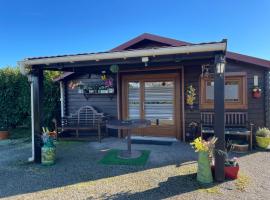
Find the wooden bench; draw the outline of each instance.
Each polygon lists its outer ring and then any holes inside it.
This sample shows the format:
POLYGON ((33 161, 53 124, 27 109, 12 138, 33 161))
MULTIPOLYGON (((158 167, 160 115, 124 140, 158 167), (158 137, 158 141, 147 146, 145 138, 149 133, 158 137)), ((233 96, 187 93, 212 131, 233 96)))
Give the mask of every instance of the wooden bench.
MULTIPOLYGON (((226 112, 225 115, 225 135, 231 135, 246 136, 247 140, 248 142, 249 140, 249 147, 251 151, 252 149, 252 134, 253 124, 248 123, 248 116, 246 112, 226 112)), ((203 137, 204 134, 214 134, 214 120, 215 120, 213 112, 201 112, 201 136, 203 137)))
POLYGON ((61 127, 57 127, 57 124, 56 126, 58 130, 61 130, 61 132, 66 131, 76 131, 76 136, 78 139, 79 135, 79 131, 82 130, 93 130, 97 131, 98 135, 98 139, 100 143, 101 141, 101 130, 104 126, 105 129, 105 122, 106 116, 102 113, 100 113, 95 109, 91 106, 82 106, 77 112, 65 117, 61 118, 61 127))

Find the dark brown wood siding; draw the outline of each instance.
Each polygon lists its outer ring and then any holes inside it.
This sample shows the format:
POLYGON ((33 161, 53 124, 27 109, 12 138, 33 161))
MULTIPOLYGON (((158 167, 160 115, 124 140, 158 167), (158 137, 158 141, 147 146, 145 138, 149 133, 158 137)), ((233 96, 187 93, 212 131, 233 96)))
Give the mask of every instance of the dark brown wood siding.
MULTIPOLYGON (((249 121, 255 124, 256 127, 265 126, 265 97, 264 93, 265 81, 265 70, 264 68, 248 64, 240 63, 230 61, 227 63, 226 70, 228 72, 247 72, 247 85, 248 89, 247 93, 248 99, 248 113, 249 121), (262 90, 262 97, 259 99, 254 99, 252 96, 252 92, 254 79, 254 75, 257 75, 259 78, 259 85, 262 90)), ((105 95, 100 96, 94 95, 86 101, 85 97, 83 95, 78 93, 76 89, 73 90, 67 87, 65 95, 66 99, 66 114, 72 113, 78 110, 81 106, 88 105, 94 106, 96 108, 100 111, 108 114, 114 117, 117 117, 117 97, 115 94, 112 99, 105 95)), ((186 133, 188 130, 188 124, 193 121, 200 122, 199 96, 200 94, 199 80, 201 72, 201 65, 196 65, 192 66, 184 66, 184 84, 185 90, 188 85, 192 84, 196 89, 197 96, 195 108, 191 111, 185 104, 185 125, 186 133)), ((80 81, 86 83, 91 82, 87 75, 82 75, 80 76, 74 76, 73 80, 80 81)), ((170 71, 167 70, 161 73, 167 73, 170 71)), ((235 111, 242 111, 240 110, 232 110, 235 111)), ((147 73, 153 73, 152 71, 147 73)))
MULTIPOLYGON (((75 112, 81 107, 86 105, 90 105, 94 107, 99 111, 110 115, 116 117, 117 115, 117 99, 116 94, 114 95, 95 95, 91 96, 88 100, 85 98, 83 94, 78 93, 77 89, 71 89, 68 87, 66 87, 66 114, 68 115, 75 112)), ((89 75, 88 74, 86 75, 82 75, 73 79, 73 81, 81 81, 86 84, 90 83, 91 82, 96 80, 94 79, 89 79, 89 75)), ((68 83, 67 81, 66 86, 68 83)))
MULTIPOLYGON (((264 68, 242 63, 228 62, 226 66, 226 72, 247 72, 247 84, 248 92, 247 90, 248 102, 248 113, 249 121, 253 123, 258 127, 261 126, 265 126, 265 107, 264 88, 265 70, 264 68), (262 90, 262 97, 258 99, 254 99, 252 96, 252 92, 254 81, 254 75, 258 75, 259 79, 259 86, 262 90)), ((201 72, 201 66, 189 66, 185 68, 184 74, 185 80, 185 90, 188 85, 192 84, 196 89, 197 94, 200 94, 199 80, 201 72)), ((188 124, 192 121, 200 122, 199 96, 198 96, 197 96, 195 109, 191 111, 186 106, 185 111, 185 117, 186 121, 185 122, 187 132, 188 130, 188 124)), ((232 110, 235 111, 242 111, 240 110, 232 110)))

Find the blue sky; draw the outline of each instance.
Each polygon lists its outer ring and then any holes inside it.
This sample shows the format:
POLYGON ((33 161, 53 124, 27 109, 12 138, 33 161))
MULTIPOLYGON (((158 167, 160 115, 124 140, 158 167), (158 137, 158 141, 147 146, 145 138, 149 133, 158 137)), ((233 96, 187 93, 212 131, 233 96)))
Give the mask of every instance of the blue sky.
POLYGON ((228 46, 229 50, 266 59, 270 60, 270 0, 262 0, 258 1, 252 0, 185 0, 81 0, 0 0, 0 67, 8 65, 16 66, 16 62, 26 57, 65 54, 88 52, 105 51, 110 49, 140 34, 146 32, 160 35, 194 43, 198 42, 219 41, 224 38, 228 38, 228 46))

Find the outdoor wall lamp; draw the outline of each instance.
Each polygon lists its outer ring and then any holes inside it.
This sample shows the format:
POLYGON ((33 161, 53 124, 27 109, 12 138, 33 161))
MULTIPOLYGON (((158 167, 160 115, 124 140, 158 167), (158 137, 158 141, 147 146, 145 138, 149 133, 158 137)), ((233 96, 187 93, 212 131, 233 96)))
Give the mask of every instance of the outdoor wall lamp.
POLYGON ((221 56, 217 56, 219 57, 216 57, 215 61, 216 67, 216 73, 222 75, 224 74, 225 70, 225 63, 226 65, 225 57, 221 56))
POLYGON ((145 64, 145 68, 147 65, 148 67, 149 57, 142 57, 142 62, 146 63, 145 64))

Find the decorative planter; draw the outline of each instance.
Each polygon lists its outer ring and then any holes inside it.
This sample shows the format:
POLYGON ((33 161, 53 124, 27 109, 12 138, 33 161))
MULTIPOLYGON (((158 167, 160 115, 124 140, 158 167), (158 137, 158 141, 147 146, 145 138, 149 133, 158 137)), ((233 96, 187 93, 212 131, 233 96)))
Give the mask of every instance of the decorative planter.
POLYGON ((252 94, 253 98, 256 98, 257 99, 261 97, 261 92, 259 91, 253 91, 252 94))
POLYGON ((207 152, 199 152, 198 165, 197 177, 197 181, 204 184, 208 184, 213 182, 213 178, 210 165, 209 158, 207 157, 209 157, 207 152))
POLYGON ((42 165, 51 165, 55 164, 56 153, 56 149, 54 145, 47 145, 45 144, 42 148, 42 162, 41 160, 42 165))
POLYGON ((262 137, 256 136, 256 140, 257 144, 260 148, 266 149, 270 149, 270 138, 264 137, 262 137))
MULTIPOLYGON (((224 168, 225 178, 228 179, 236 179, 238 178, 239 166, 225 166, 224 168)), ((211 166, 211 168, 213 176, 215 175, 215 166, 211 166)))
POLYGON ((239 170, 239 166, 225 166, 224 168, 225 174, 225 178, 230 179, 237 179, 239 170))
POLYGON ((248 151, 249 145, 247 144, 232 144, 232 149, 231 150, 235 152, 244 153, 248 151))
POLYGON ((8 131, 0 131, 0 140, 8 139, 9 133, 8 131))

